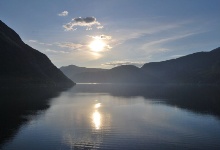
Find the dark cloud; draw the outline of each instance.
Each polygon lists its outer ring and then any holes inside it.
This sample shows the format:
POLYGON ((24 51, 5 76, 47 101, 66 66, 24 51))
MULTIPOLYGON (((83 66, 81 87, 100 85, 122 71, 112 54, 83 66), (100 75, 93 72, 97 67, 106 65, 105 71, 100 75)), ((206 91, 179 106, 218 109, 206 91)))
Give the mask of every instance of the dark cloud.
POLYGON ((89 23, 96 22, 96 18, 94 17, 88 17, 84 18, 78 17, 80 18, 75 18, 72 20, 78 23, 80 22, 81 23, 89 23))
POLYGON ((97 28, 100 27, 101 24, 99 23, 95 17, 89 17, 81 18, 83 17, 79 17, 77 18, 73 18, 72 21, 62 26, 66 29, 65 30, 69 31, 72 30, 77 30, 73 28, 77 26, 81 26, 86 27, 87 30, 91 30, 92 28, 92 26, 97 26, 97 28))

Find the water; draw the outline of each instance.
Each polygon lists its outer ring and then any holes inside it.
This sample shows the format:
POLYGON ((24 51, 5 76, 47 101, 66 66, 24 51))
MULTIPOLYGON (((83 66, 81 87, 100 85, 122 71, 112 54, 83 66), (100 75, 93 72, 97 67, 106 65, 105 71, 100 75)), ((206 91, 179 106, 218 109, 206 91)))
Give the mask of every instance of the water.
POLYGON ((214 87, 210 88, 204 87, 184 87, 150 86, 152 87, 138 86, 91 85, 78 85, 64 92, 60 92, 53 90, 42 90, 37 89, 15 90, 8 92, 1 93, 1 127, 0 149, 5 150, 59 150, 84 149, 88 150, 93 149, 125 150, 168 149, 220 149, 220 138, 219 101, 220 99, 219 88, 214 87))

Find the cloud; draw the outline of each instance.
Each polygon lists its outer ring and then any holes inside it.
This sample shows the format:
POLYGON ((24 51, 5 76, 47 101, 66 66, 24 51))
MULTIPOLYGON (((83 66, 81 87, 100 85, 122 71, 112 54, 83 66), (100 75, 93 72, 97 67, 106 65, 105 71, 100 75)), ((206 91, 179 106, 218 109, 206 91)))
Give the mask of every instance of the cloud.
MULTIPOLYGON (((53 46, 63 48, 67 48, 71 50, 81 50, 88 49, 88 46, 86 45, 80 44, 69 42, 56 42, 51 44, 40 42, 36 40, 30 40, 27 42, 34 43, 47 46, 53 46)), ((68 53, 65 51, 57 51, 49 49, 45 50, 48 52, 59 53, 68 53)))
POLYGON ((77 17, 79 18, 74 18, 71 20, 72 21, 64 25, 63 26, 67 32, 68 31, 76 30, 75 26, 76 27, 77 26, 86 27, 86 30, 92 30, 92 26, 98 26, 98 27, 102 25, 97 21, 95 17, 87 17, 83 18, 81 17, 77 17))
POLYGON ((158 48, 158 51, 162 52, 166 52, 171 50, 167 48, 166 48, 158 48))
POLYGON ((102 35, 93 36, 87 35, 89 37, 93 39, 94 39, 94 41, 98 40, 99 41, 105 41, 104 44, 105 42, 104 46, 105 45, 102 51, 105 52, 103 51, 107 51, 111 49, 113 49, 111 48, 113 47, 108 44, 112 42, 110 41, 112 38, 112 36, 110 36, 102 34, 102 35))
POLYGON ((88 34, 88 37, 90 37, 94 39, 103 40, 111 40, 112 38, 112 36, 110 36, 102 34, 103 35, 93 36, 89 36, 88 34))
POLYGON ((131 61, 113 61, 111 62, 107 62, 101 65, 109 66, 113 66, 114 67, 124 65, 134 65, 140 67, 145 64, 145 62, 141 62, 133 61, 135 62, 131 61))
POLYGON ((143 45, 142 48, 143 49, 149 48, 150 46, 157 45, 168 42, 173 41, 184 38, 197 34, 199 33, 195 33, 191 32, 193 33, 187 33, 182 35, 178 35, 165 38, 164 38, 157 40, 151 41, 143 45))
POLYGON ((28 42, 32 43, 41 44, 39 45, 44 45, 51 46, 53 44, 48 43, 40 42, 36 40, 28 40, 28 42))
POLYGON ((70 52, 64 51, 60 51, 48 49, 47 49, 44 51, 51 53, 61 54, 59 53, 63 54, 68 54, 70 52))
POLYGON ((183 24, 179 23, 174 23, 172 24, 163 24, 151 26, 147 27, 147 30, 146 28, 142 29, 143 28, 139 29, 138 28, 132 29, 123 29, 117 32, 121 33, 120 34, 121 39, 120 40, 124 42, 125 41, 135 39, 137 39, 147 35, 152 35, 166 31, 170 30, 174 30, 176 28, 182 27, 180 26, 183 24))
POLYGON ((105 27, 103 26, 97 26, 97 29, 103 29, 105 27))
POLYGON ((104 47, 108 50, 112 49, 113 48, 109 45, 107 45, 104 47))
POLYGON ((86 30, 92 30, 92 28, 91 27, 87 27, 86 30))
POLYGON ((37 40, 28 40, 28 42, 35 43, 37 43, 37 40))
POLYGON ((169 57, 174 58, 178 58, 183 56, 185 55, 172 55, 169 57))
MULTIPOLYGON (((166 32, 168 31, 172 31, 172 32, 169 33, 173 33, 173 31, 180 31, 183 30, 180 28, 184 28, 187 24, 188 25, 193 22, 189 20, 185 20, 187 21, 178 22, 168 23, 164 23, 156 22, 152 24, 144 26, 144 29, 143 27, 137 28, 118 29, 117 31, 117 35, 113 35, 116 37, 117 37, 117 43, 123 44, 123 43, 128 41, 131 40, 142 39, 148 36, 148 38, 153 37, 151 36, 159 35, 159 37, 160 37, 164 35, 163 32, 164 32, 167 34, 166 32)), ((138 25, 138 22, 137 23, 138 25)))
POLYGON ((59 12, 58 16, 67 16, 68 15, 68 11, 64 11, 60 13, 59 12))
POLYGON ((86 45, 78 44, 69 42, 66 42, 62 43, 57 43, 57 46, 64 48, 68 48, 74 50, 82 50, 80 49, 85 48, 86 45))

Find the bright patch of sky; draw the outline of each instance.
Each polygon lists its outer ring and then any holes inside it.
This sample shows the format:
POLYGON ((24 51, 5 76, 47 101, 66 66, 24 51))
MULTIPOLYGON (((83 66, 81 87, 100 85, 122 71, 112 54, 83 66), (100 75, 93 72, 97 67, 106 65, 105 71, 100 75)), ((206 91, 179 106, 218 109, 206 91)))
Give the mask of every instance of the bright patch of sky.
POLYGON ((57 67, 65 66, 72 64, 80 66, 108 68, 123 64, 133 64, 139 66, 146 62, 159 61, 176 58, 177 57, 201 51, 208 51, 220 46, 220 8, 220 0, 214 0, 209 1, 205 0, 149 0, 90 0, 55 0, 51 1, 39 0, 35 1, 21 0, 0 0, 0 19, 16 31, 27 44, 47 55, 57 67), (92 51, 89 45, 95 40, 101 40, 103 45, 102 51, 92 51))

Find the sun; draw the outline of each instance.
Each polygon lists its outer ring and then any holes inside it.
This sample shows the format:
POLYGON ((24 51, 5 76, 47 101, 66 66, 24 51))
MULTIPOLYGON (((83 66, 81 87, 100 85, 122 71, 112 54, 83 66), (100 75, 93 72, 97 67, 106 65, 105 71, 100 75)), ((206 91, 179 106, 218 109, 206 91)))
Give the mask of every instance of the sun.
POLYGON ((94 52, 99 52, 103 51, 105 46, 106 46, 105 42, 99 39, 96 39, 90 43, 89 48, 94 52))

